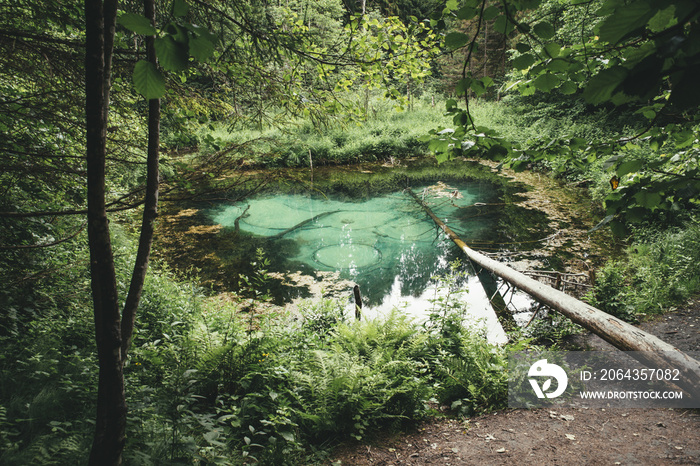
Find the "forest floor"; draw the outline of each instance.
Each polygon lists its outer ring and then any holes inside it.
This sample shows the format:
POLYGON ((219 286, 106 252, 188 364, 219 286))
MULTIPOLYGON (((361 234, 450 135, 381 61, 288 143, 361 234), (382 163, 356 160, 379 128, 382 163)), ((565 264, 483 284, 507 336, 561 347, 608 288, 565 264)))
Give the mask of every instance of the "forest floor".
MULTIPOLYGON (((343 445, 334 451, 333 464, 352 465, 389 465, 412 464, 469 465, 542 464, 639 465, 700 464, 700 410, 676 409, 653 409, 587 408, 581 407, 506 410, 466 419, 432 418, 401 434, 375 438, 367 443, 356 442, 343 445)), ((681 308, 639 326, 645 330, 684 351, 700 351, 700 296, 681 308)), ((579 348, 586 347, 597 350, 617 351, 597 336, 589 334, 579 336, 573 343, 579 348)))

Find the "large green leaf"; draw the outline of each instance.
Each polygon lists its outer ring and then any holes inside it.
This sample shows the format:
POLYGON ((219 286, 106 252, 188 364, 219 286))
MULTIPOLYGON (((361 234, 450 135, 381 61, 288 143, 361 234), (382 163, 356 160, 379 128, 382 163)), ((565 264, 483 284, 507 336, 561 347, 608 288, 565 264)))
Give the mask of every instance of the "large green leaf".
POLYGON ((476 14, 477 10, 474 8, 468 5, 466 5, 458 10, 456 13, 457 18, 463 20, 468 20, 473 18, 476 14))
POLYGON ((205 37, 199 36, 200 37, 190 38, 189 43, 189 54, 199 61, 205 61, 210 58, 213 54, 214 50, 214 44, 205 37))
POLYGON ((546 44, 544 48, 547 53, 551 58, 555 58, 559 56, 561 50, 561 46, 555 42, 551 42, 547 44, 546 44))
POLYGON ((549 92, 558 86, 561 82, 560 78, 553 74, 549 73, 544 73, 536 78, 534 81, 534 84, 537 89, 544 92, 549 92))
POLYGON ((501 15, 495 20, 494 24, 494 28, 498 33, 509 35, 515 28, 515 24, 508 19, 505 15, 501 15))
POLYGON ((445 37, 445 43, 446 47, 453 50, 465 46, 470 41, 470 37, 466 34, 458 32, 449 32, 445 37))
POLYGON ((646 189, 644 189, 636 193, 634 197, 638 204, 643 207, 651 210, 655 210, 660 206, 662 199, 661 195, 659 193, 650 191, 646 189))
POLYGON ((616 170, 616 174, 621 177, 629 173, 635 172, 639 170, 643 165, 643 160, 631 160, 625 161, 618 166, 616 170))
POLYGON ((566 71, 569 67, 569 62, 565 60, 561 59, 554 59, 547 63, 546 68, 549 71, 557 73, 566 71))
POLYGON ((145 60, 141 60, 136 63, 133 74, 133 82, 137 91, 148 100, 160 98, 165 94, 165 81, 163 76, 154 64, 145 60))
POLYGON ((126 28, 138 34, 147 35, 157 35, 157 30, 152 25, 149 19, 141 15, 130 13, 124 13, 118 17, 117 22, 126 28))
POLYGON ((189 6, 186 1, 187 0, 174 0, 173 3, 173 15, 176 17, 182 17, 186 15, 189 11, 189 6))
POLYGON ((155 47, 158 58, 163 68, 169 71, 182 71, 187 67, 189 50, 187 45, 180 42, 176 42, 173 38, 169 36, 155 39, 155 47))
POLYGON ((483 83, 479 80, 475 80, 471 83, 470 87, 477 97, 481 96, 482 94, 486 92, 486 89, 483 83))
POLYGON ((586 101, 592 104, 600 104, 609 101, 612 97, 616 89, 624 80, 628 74, 628 70, 621 66, 617 66, 603 70, 592 78, 586 86, 584 90, 583 95, 586 101))
POLYGON ((569 81, 565 81, 562 85, 559 90, 562 94, 566 95, 570 95, 576 93, 578 89, 578 87, 575 82, 569 81))
POLYGON ((550 23, 546 22, 541 22, 536 24, 533 28, 533 32, 537 35, 544 40, 548 40, 554 37, 555 33, 555 29, 550 23))
POLYGON ((465 94, 466 90, 470 88, 473 79, 469 77, 466 77, 457 82, 456 86, 455 87, 455 93, 457 96, 461 96, 465 94))
POLYGON ((517 69, 522 70, 526 69, 530 66, 535 63, 535 57, 531 54, 524 54, 515 58, 512 63, 513 67, 517 69))
POLYGON ((490 21, 497 17, 500 13, 499 7, 496 5, 492 5, 484 10, 483 15, 483 20, 488 21, 490 21))
POLYGON ((603 21, 599 28, 599 35, 601 40, 612 43, 616 43, 625 38, 636 34, 642 31, 650 19, 656 14, 657 10, 652 8, 648 0, 636 0, 620 7, 611 15, 603 21))

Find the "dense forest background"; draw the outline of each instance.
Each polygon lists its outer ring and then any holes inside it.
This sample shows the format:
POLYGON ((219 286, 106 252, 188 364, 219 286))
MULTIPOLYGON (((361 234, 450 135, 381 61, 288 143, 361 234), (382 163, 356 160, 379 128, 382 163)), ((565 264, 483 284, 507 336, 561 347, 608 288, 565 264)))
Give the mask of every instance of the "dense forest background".
POLYGON ((461 324, 462 310, 448 299, 421 329, 397 313, 384 322, 345 322, 339 302, 307 302, 296 319, 270 312, 265 318, 242 318, 238 309, 264 301, 264 250, 246 295, 225 300, 200 287, 196 276, 176 275, 160 260, 149 267, 159 205, 255 189, 247 174, 251 170, 431 157, 440 162, 461 157, 494 161, 505 168, 546 172, 553 180, 587 189, 600 223, 590 229, 611 229, 625 248, 602 267, 588 300, 603 310, 632 321, 679 304, 700 288, 698 121, 700 54, 699 6, 693 1, 622 0, 380 1, 303 0, 228 2, 214 0, 43 2, 31 0, 0 0, 0 281, 0 462, 7 464, 234 463, 296 464, 323 460, 337 440, 395 428, 429 414, 431 397, 462 415, 505 406, 505 362, 508 349, 538 344, 532 335, 517 335, 508 347, 493 347, 461 324))

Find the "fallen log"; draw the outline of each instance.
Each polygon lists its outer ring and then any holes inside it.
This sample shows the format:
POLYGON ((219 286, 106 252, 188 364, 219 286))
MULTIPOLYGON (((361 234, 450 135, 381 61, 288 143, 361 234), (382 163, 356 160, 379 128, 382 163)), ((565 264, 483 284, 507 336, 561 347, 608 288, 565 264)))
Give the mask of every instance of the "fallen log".
POLYGON ((441 221, 423 201, 419 199, 412 190, 406 189, 413 198, 443 231, 464 253, 473 263, 493 273, 531 296, 541 303, 561 313, 574 322, 593 332, 619 349, 625 351, 633 351, 638 359, 649 367, 679 369, 682 378, 675 384, 695 394, 700 384, 700 362, 653 335, 581 301, 525 275, 468 247, 445 223, 441 221))

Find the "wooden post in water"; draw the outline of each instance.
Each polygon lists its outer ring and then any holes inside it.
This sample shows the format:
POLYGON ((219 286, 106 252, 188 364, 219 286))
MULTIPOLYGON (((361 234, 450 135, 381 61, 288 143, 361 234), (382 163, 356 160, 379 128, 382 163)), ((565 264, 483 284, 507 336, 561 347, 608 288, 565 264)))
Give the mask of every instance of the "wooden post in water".
POLYGON ((356 320, 361 320, 361 310, 363 305, 359 286, 355 285, 353 289, 354 298, 355 306, 355 314, 356 320))
POLYGON ((543 304, 561 313, 574 322, 591 331, 621 350, 638 352, 638 359, 649 367, 679 369, 681 378, 675 384, 694 393, 700 386, 700 362, 653 335, 581 301, 525 275, 468 247, 451 229, 440 220, 424 202, 420 200, 412 190, 406 189, 411 196, 473 263, 491 272, 524 291, 543 304))

